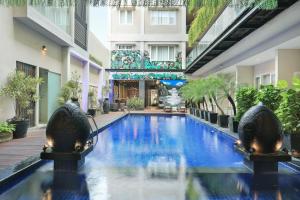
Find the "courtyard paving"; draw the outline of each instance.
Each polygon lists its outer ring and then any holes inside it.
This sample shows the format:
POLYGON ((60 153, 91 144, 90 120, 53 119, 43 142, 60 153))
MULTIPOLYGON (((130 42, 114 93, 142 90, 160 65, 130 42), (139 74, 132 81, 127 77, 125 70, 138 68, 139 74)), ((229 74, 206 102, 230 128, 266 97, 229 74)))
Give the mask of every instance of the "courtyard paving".
MULTIPOLYGON (((38 159, 43 147, 46 141, 46 136, 45 132, 46 126, 42 127, 34 128, 29 129, 28 133, 26 138, 19 139, 15 139, 11 141, 0 144, 0 170, 2 170, 13 166, 16 168, 21 168, 27 165, 25 164, 38 159)), ((96 116, 95 118, 98 128, 101 128, 121 117, 127 113, 121 112, 111 112, 108 114, 104 114, 96 116)))

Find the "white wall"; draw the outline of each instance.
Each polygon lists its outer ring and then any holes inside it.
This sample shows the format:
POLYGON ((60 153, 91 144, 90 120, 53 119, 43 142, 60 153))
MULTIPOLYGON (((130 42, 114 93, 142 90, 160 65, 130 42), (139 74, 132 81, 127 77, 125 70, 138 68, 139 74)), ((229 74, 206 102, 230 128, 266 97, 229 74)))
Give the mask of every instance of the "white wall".
POLYGON ((300 72, 300 49, 281 49, 277 51, 276 62, 276 70, 277 74, 276 79, 279 80, 287 80, 291 87, 293 77, 295 72, 300 72))
MULTIPOLYGON (((61 74, 62 64, 62 52, 61 47, 45 37, 39 33, 29 28, 23 24, 13 18, 13 8, 0 7, 0 22, 1 26, 0 31, 1 44, 0 51, 0 85, 1 87, 5 84, 8 74, 12 72, 16 69, 16 61, 22 62, 39 67, 44 68, 56 73, 61 74), (41 54, 41 49, 44 44, 48 50, 46 55, 41 54)), ((13 104, 12 100, 4 97, 0 97, 1 104, 0 105, 0 120, 5 120, 9 118, 14 116, 13 104)))

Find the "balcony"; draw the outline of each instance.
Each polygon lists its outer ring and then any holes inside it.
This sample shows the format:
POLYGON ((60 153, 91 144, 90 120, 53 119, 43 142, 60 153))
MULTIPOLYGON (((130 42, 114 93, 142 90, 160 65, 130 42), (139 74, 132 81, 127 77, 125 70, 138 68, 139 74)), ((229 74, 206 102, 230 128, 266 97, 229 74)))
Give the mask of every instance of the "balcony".
POLYGON ((182 61, 181 52, 178 52, 176 55, 175 61, 151 61, 149 54, 146 50, 143 53, 139 50, 113 50, 111 53, 111 67, 110 71, 173 71, 178 72, 182 71, 182 61))
POLYGON ((43 2, 39 5, 31 5, 29 0, 26 6, 20 7, 14 7, 14 19, 15 19, 25 24, 29 27, 40 33, 46 37, 59 44, 63 46, 73 46, 73 41, 71 33, 72 19, 72 12, 70 7, 60 7, 50 6, 43 2))
POLYGON ((193 47, 192 51, 191 51, 187 57, 187 68, 184 73, 192 74, 199 69, 230 48, 251 33, 265 24, 276 16, 281 12, 289 7, 297 1, 295 0, 278 0, 278 7, 272 10, 263 10, 258 7, 248 7, 244 5, 239 5, 235 3, 230 3, 217 18, 193 47))

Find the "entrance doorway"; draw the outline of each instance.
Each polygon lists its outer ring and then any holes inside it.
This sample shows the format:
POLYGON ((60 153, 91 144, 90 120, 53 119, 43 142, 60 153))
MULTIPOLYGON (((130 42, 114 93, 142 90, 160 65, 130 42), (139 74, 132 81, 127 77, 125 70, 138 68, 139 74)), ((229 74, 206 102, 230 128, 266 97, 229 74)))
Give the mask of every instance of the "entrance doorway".
POLYGON ((39 73, 39 77, 43 78, 44 82, 44 83, 40 85, 39 90, 40 97, 39 104, 39 123, 43 124, 47 123, 49 119, 53 113, 58 107, 59 105, 57 100, 59 96, 61 85, 61 75, 56 73, 54 73, 42 68, 40 68, 39 73))

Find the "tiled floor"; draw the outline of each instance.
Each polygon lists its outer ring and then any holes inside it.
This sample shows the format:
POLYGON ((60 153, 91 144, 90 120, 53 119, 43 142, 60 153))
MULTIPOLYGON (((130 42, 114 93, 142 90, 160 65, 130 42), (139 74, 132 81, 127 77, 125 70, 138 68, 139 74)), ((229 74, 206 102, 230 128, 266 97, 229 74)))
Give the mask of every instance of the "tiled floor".
MULTIPOLYGON (((0 144, 0 170, 24 162, 28 160, 37 159, 37 158, 42 150, 44 144, 46 139, 45 134, 45 127, 40 128, 33 128, 29 130, 26 138, 19 139, 15 139, 11 141, 0 144)), ((124 112, 111 112, 107 114, 100 115, 95 118, 98 128, 100 128, 106 125, 119 118, 125 114, 124 112)))

